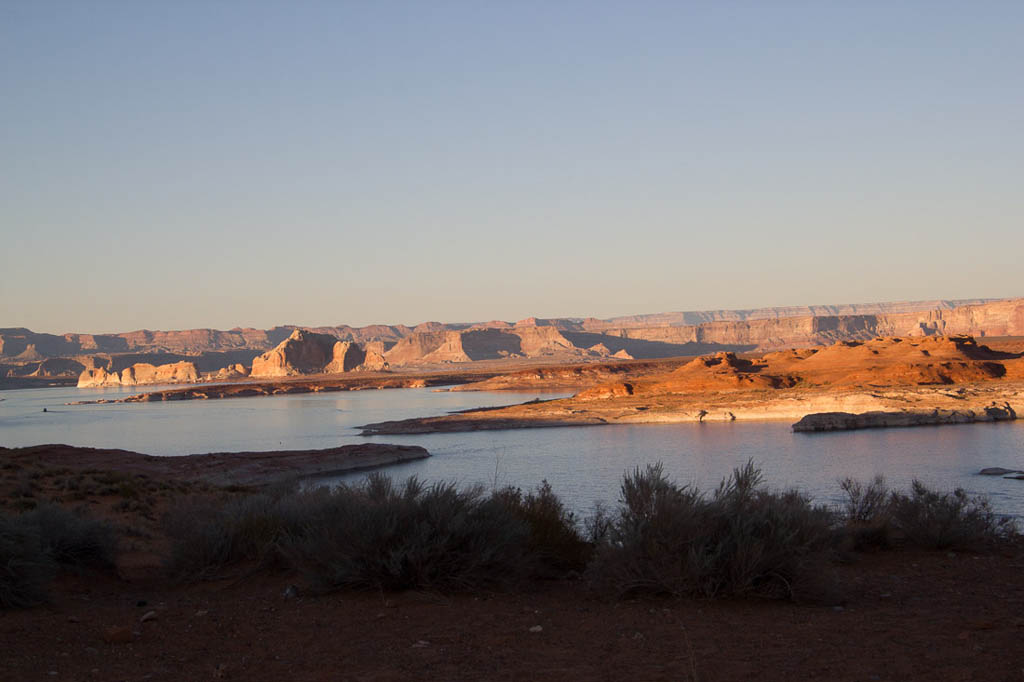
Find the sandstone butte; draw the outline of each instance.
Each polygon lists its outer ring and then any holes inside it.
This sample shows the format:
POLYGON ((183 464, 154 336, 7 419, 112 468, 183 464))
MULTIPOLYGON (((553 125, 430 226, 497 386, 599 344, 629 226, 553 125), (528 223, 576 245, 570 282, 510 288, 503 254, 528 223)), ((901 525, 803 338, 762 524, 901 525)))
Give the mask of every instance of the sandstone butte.
MULTIPOLYGON (((743 420, 797 420, 816 413, 887 413, 893 417, 855 420, 833 417, 831 423, 839 428, 1012 419, 1024 410, 1024 353, 995 351, 967 336, 944 337, 882 338, 865 341, 847 341, 824 347, 779 351, 748 358, 727 351, 697 358, 667 372, 651 373, 651 366, 623 367, 613 379, 581 390, 573 397, 442 416, 366 425, 366 435, 574 425, 700 422, 743 420)), ((542 388, 545 382, 525 371, 461 387, 464 391, 476 388, 542 388)), ((555 367, 545 372, 548 386, 567 385, 555 367)))
POLYGON ((377 351, 365 349, 357 343, 339 340, 333 336, 296 329, 284 340, 273 349, 253 359, 250 377, 283 377, 310 374, 333 374, 359 370, 385 370, 389 365, 377 351))
POLYGON ((110 371, 103 367, 84 368, 78 380, 78 388, 133 386, 151 384, 193 383, 199 382, 200 373, 195 363, 186 361, 157 366, 147 363, 137 363, 120 371, 110 371))

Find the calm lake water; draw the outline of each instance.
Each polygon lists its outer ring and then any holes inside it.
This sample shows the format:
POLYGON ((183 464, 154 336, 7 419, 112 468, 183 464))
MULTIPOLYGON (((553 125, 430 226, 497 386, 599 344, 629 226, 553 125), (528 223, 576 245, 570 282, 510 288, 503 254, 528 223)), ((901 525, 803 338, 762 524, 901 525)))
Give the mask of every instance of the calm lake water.
MULTIPOLYGON (((974 475, 987 465, 1024 469, 1024 422, 874 430, 820 434, 793 434, 788 423, 737 423, 580 427, 362 438, 354 427, 370 422, 437 414, 480 406, 509 404, 552 395, 535 393, 436 393, 429 389, 382 390, 182 402, 68 406, 64 402, 129 394, 115 389, 51 388, 1 392, 0 445, 11 447, 47 443, 119 448, 166 456, 205 452, 319 448, 370 441, 423 445, 434 457, 398 465, 388 471, 400 479, 413 474, 424 479, 533 487, 546 479, 571 507, 586 514, 596 500, 614 504, 623 472, 660 461, 675 480, 711 488, 737 466, 753 458, 772 487, 796 487, 823 501, 839 501, 838 478, 849 476, 865 480, 880 473, 895 485, 906 485, 915 477, 942 490, 957 487, 988 496, 997 512, 1024 517, 1024 482, 974 475)), ((365 474, 355 474, 334 480, 351 480, 365 474)))

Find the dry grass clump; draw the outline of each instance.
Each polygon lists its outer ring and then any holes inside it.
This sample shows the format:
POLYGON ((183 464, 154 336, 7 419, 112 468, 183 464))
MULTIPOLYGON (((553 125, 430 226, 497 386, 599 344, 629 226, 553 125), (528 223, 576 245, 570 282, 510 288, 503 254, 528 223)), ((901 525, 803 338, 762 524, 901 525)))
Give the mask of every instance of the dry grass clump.
POLYGON ((716 596, 749 594, 789 598, 820 591, 820 568, 832 547, 834 514, 824 507, 812 504, 806 496, 794 491, 776 492, 763 489, 760 471, 750 462, 722 482, 710 497, 693 486, 680 486, 668 479, 660 463, 624 476, 618 512, 591 525, 599 542, 590 573, 597 585, 620 593, 640 591, 678 595, 716 596))

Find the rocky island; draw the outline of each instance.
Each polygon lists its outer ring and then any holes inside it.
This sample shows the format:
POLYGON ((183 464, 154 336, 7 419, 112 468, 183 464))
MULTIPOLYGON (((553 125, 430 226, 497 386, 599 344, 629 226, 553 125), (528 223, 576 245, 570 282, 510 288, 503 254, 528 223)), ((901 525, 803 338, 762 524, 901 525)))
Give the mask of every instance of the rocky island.
MULTIPOLYGON (((993 350, 964 335, 955 337, 881 338, 865 342, 843 341, 828 347, 780 351, 747 358, 728 352, 696 358, 662 374, 635 376, 623 372, 616 380, 587 388, 570 398, 533 402, 496 409, 365 425, 363 435, 424 433, 557 426, 762 420, 786 420, 799 423, 798 431, 811 431, 1014 419, 1024 408, 1024 353, 993 350)), ((514 386, 512 377, 497 377, 481 383, 514 386)))

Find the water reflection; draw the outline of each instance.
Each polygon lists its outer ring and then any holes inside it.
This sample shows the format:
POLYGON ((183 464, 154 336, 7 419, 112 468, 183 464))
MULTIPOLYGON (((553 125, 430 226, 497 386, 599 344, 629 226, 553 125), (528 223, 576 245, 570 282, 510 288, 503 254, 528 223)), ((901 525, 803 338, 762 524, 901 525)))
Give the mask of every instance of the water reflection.
MULTIPOLYGON (((373 440, 423 445, 434 457, 392 468, 396 476, 416 475, 428 479, 534 487, 546 478, 576 510, 587 511, 595 500, 615 501, 623 471, 660 461, 673 478, 711 489, 733 469, 751 459, 761 466, 768 484, 778 487, 796 486, 822 500, 838 500, 837 478, 850 476, 864 480, 881 473, 894 485, 906 485, 915 477, 940 488, 965 487, 969 492, 988 494, 997 510, 1024 516, 1024 482, 973 475, 988 465, 1024 469, 1024 422, 877 430, 820 434, 794 434, 785 423, 737 423, 556 428, 497 432, 380 437, 373 440)), ((353 427, 366 423, 518 402, 538 397, 539 393, 436 393, 429 388, 119 405, 65 406, 64 402, 129 393, 121 389, 82 390, 53 388, 4 392, 0 404, 0 445, 17 446, 51 442, 98 447, 116 447, 163 456, 202 452, 318 448, 365 441, 353 427)))

